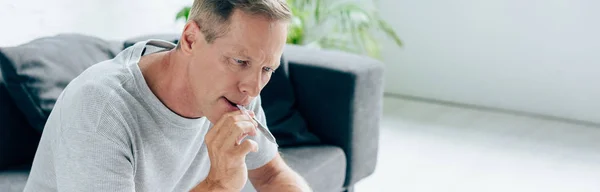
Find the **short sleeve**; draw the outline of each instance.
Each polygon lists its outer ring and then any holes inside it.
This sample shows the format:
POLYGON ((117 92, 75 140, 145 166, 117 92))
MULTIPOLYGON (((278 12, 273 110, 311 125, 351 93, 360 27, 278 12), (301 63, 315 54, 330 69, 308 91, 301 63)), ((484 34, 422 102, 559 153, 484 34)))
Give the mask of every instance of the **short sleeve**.
POLYGON ((56 173, 57 191, 134 191, 134 172, 132 163, 127 151, 123 146, 104 136, 93 132, 71 132, 60 137, 56 150, 56 159, 55 163, 56 173))
POLYGON ((56 186, 58 191, 135 191, 133 155, 129 138, 123 131, 127 129, 127 125, 123 120, 122 114, 110 103, 116 101, 109 92, 98 86, 93 85, 84 87, 76 91, 74 97, 70 97, 70 101, 59 106, 62 110, 58 111, 60 115, 56 117, 60 125, 54 129, 61 129, 54 141, 55 148, 53 152, 56 177, 56 186))
MULTIPOLYGON (((246 157, 246 162, 248 170, 251 170, 259 168, 263 166, 273 159, 276 155, 278 151, 278 145, 271 142, 261 133, 263 132, 258 131, 256 136, 252 136, 247 138, 254 140, 258 145, 258 152, 250 152, 246 157)), ((261 99, 259 95, 252 102, 249 108, 251 110, 255 113, 256 117, 263 125, 267 126, 265 114, 261 106, 261 99)))

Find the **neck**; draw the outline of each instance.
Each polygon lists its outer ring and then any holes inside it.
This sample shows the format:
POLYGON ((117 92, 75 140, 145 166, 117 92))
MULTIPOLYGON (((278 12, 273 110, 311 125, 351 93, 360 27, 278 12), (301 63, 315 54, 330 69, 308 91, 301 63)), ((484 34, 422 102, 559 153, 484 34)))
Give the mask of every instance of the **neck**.
POLYGON ((192 90, 188 81, 189 75, 186 70, 187 60, 182 57, 181 53, 175 49, 157 53, 144 56, 140 59, 139 66, 145 79, 150 89, 165 106, 175 113, 186 118, 198 118, 203 116, 197 109, 192 90))

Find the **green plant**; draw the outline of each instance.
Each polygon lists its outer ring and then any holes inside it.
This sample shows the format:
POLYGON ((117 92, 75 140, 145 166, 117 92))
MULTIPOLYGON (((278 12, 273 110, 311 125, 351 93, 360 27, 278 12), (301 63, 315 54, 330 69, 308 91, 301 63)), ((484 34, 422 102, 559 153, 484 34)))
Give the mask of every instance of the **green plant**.
MULTIPOLYGON (((355 1, 309 0, 287 0, 289 6, 293 15, 288 32, 287 43, 329 49, 336 49, 359 54, 364 54, 376 58, 381 58, 380 52, 381 46, 375 35, 378 32, 383 32, 387 37, 392 39, 396 45, 402 46, 402 42, 390 25, 386 22, 377 14, 377 10, 366 8, 365 4, 355 1)), ((188 19, 190 7, 187 6, 177 13, 176 19, 188 19)))

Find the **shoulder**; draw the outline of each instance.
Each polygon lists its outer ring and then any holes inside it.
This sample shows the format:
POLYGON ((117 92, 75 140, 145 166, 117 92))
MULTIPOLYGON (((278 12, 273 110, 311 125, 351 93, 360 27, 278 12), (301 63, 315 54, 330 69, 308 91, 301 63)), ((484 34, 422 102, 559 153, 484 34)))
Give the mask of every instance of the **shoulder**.
POLYGON ((127 106, 126 98, 129 91, 125 89, 125 84, 130 81, 123 69, 108 61, 94 65, 87 70, 68 84, 54 107, 60 109, 60 118, 61 124, 72 129, 77 129, 94 132, 99 131, 99 127, 116 123, 122 124, 122 122, 111 122, 121 119, 125 114, 124 110, 127 106))
POLYGON ((90 67, 83 72, 69 83, 64 90, 62 94, 63 102, 76 103, 85 102, 88 106, 88 108, 95 109, 96 105, 109 103, 112 100, 119 99, 121 92, 129 92, 126 88, 126 84, 131 81, 132 81, 133 77, 129 71, 125 64, 116 59, 112 59, 101 62, 90 67))
POLYGON ((120 146, 126 147, 131 145, 132 129, 132 119, 131 114, 126 110, 127 106, 123 98, 118 89, 102 80, 98 81, 87 81, 75 82, 68 87, 63 93, 52 112, 58 114, 51 114, 45 129, 53 129, 57 131, 62 139, 71 140, 77 140, 77 138, 89 138, 91 140, 102 138, 108 139, 120 146))

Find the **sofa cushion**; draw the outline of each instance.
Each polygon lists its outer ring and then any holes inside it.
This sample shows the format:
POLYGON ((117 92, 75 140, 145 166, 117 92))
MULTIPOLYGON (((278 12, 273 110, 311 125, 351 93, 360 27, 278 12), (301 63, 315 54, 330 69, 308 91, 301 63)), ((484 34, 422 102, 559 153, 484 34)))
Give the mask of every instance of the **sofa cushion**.
MULTIPOLYGON (((262 104, 267 120, 267 125, 269 129, 276 138, 278 145, 283 147, 290 146, 310 145, 320 143, 319 138, 309 131, 303 116, 296 109, 296 102, 292 85, 289 79, 288 68, 288 63, 283 56, 280 61, 281 66, 272 76, 270 81, 264 88, 261 93, 262 104)), ((150 39, 156 39, 168 41, 176 44, 180 36, 176 34, 157 34, 155 35, 146 35, 125 40, 124 47, 128 47, 140 41, 144 41, 150 39)))
POLYGON ((16 169, 0 171, 0 191, 5 192, 21 192, 24 190, 25 186, 29 173, 30 168, 31 167, 27 166, 25 167, 16 169))
POLYGON ((0 151, 0 171, 21 164, 30 164, 33 160, 41 134, 35 131, 28 123, 24 115, 20 111, 10 97, 2 76, 0 71, 0 151))
POLYGON ((287 148, 283 148, 280 150, 285 161, 290 167, 304 177, 314 191, 342 191, 346 173, 346 156, 341 148, 333 146, 306 146, 308 147, 287 148))
MULTIPOLYGON (((346 173, 346 158, 341 148, 332 146, 307 146, 309 147, 286 148, 280 148, 281 155, 286 163, 295 171, 304 178, 313 190, 318 192, 322 191, 326 192, 343 191, 343 186, 346 173)), ((250 182, 247 182, 241 192, 253 192, 257 191, 250 182)))
POLYGON ((99 62, 113 58, 122 48, 122 43, 113 43, 96 38, 82 35, 72 34, 63 34, 55 36, 40 38, 19 46, 0 49, 0 64, 9 92, 19 108, 25 115, 32 126, 41 132, 57 98, 69 82, 90 66, 99 62))
POLYGON ((140 41, 145 41, 151 39, 155 39, 167 41, 177 44, 180 36, 177 34, 153 34, 149 35, 145 35, 127 39, 124 42, 124 49, 129 47, 140 41))
POLYGON ((299 112, 296 107, 296 102, 292 85, 288 77, 288 64, 283 55, 281 58, 281 65, 277 71, 272 75, 271 79, 261 92, 262 106, 265 112, 265 116, 267 117, 267 126, 276 138, 279 145, 283 147, 290 146, 298 146, 303 145, 316 144, 320 142, 318 138, 313 133, 309 132, 304 118, 299 112))

